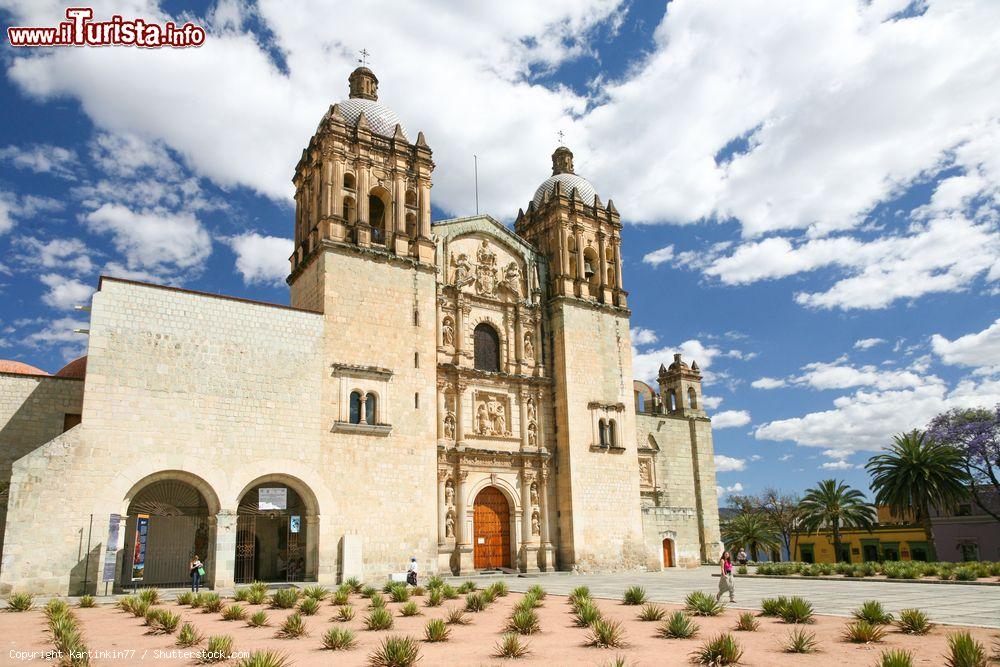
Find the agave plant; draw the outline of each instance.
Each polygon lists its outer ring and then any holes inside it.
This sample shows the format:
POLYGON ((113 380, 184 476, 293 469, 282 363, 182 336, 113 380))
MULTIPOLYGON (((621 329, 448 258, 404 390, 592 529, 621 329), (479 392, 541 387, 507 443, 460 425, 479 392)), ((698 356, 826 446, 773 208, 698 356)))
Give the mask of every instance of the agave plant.
POLYGON ((466 581, 461 584, 458 588, 458 592, 461 594, 466 594, 475 591, 476 589, 475 583, 471 581, 466 581))
POLYGON ((297 590, 293 588, 276 589, 271 596, 271 606, 275 608, 284 609, 290 609, 295 607, 298 601, 299 594, 297 590))
POLYGON ((521 639, 519 635, 515 633, 507 633, 502 636, 494 650, 494 656, 500 658, 515 659, 523 657, 530 653, 529 647, 527 643, 521 639))
POLYGON ((290 658, 283 654, 270 650, 259 650, 241 659, 236 663, 236 667, 288 667, 293 664, 290 658))
POLYGON ((393 628, 393 618, 391 613, 384 607, 378 607, 373 609, 364 620, 365 629, 372 631, 387 630, 393 628))
POLYGON ((78 607, 83 608, 92 608, 96 606, 96 600, 93 596, 88 594, 80 597, 78 603, 78 607))
POLYGON ((602 618, 600 610, 594 602, 588 599, 583 601, 574 610, 575 624, 579 627, 590 627, 602 618))
POLYGON ((369 596, 370 608, 374 609, 377 608, 384 608, 386 605, 386 601, 382 594, 375 592, 369 596))
POLYGON ((358 578, 354 577, 346 578, 343 583, 351 588, 352 592, 356 593, 360 593, 363 588, 363 584, 358 578))
POLYGON ((338 608, 337 614, 335 618, 341 622, 348 622, 352 620, 355 616, 355 608, 349 605, 345 605, 338 608))
POLYGON ((296 638, 308 635, 307 629, 304 621, 302 617, 299 613, 292 613, 284 621, 277 632, 275 637, 286 639, 296 638))
POLYGON ((661 607, 652 603, 648 603, 643 605, 638 616, 639 620, 647 622, 654 622, 662 620, 666 616, 666 611, 661 607))
POLYGON ((441 577, 437 575, 432 575, 427 581, 427 587, 430 591, 441 587, 444 585, 444 581, 441 577))
POLYGON ((879 601, 870 600, 862 603, 860 607, 853 611, 853 617, 858 620, 863 620, 876 625, 883 625, 891 623, 894 618, 892 614, 887 612, 879 601))
POLYGON ((516 611, 512 614, 507 623, 506 631, 524 635, 534 634, 540 630, 540 623, 537 614, 533 609, 516 611))
POLYGON ((743 651, 740 645, 730 633, 724 633, 702 644, 692 655, 692 661, 699 664, 709 665, 713 667, 737 664, 742 657, 743 651))
POLYGON ((626 605, 641 605, 645 603, 647 599, 647 595, 644 589, 639 586, 631 586, 624 591, 622 602, 626 605))
POLYGON ((780 617, 782 610, 787 603, 787 598, 783 596, 776 598, 766 598, 761 600, 761 615, 771 617, 780 617))
POLYGON ((665 621, 658 628, 657 633, 662 637, 672 639, 687 639, 696 636, 699 630, 698 625, 690 619, 687 615, 680 611, 676 611, 665 621))
POLYGON ((547 594, 545 590, 539 585, 535 584, 527 590, 526 594, 531 595, 540 600, 544 600, 547 594))
POLYGON ((207 594, 201 594, 201 606, 203 613, 218 613, 221 609, 223 604, 220 596, 215 593, 209 593, 207 594))
POLYGON ((985 667, 987 663, 986 651, 983 645, 974 639, 968 631, 961 631, 948 634, 948 653, 945 657, 947 667, 985 667))
POLYGON ((469 593, 466 597, 466 601, 465 610, 471 612, 482 612, 487 608, 488 604, 484 596, 480 593, 469 593))
POLYGON ((143 588, 138 592, 137 596, 141 601, 145 602, 151 606, 154 606, 162 602, 160 593, 157 589, 151 588, 143 588))
POLYGON ((801 597, 795 596, 789 598, 781 610, 780 617, 785 623, 794 624, 805 624, 812 623, 814 614, 813 605, 801 597))
POLYGON ((326 587, 315 585, 317 586, 309 586, 304 588, 302 592, 304 597, 314 599, 318 601, 321 601, 325 599, 330 595, 330 591, 326 587))
POLYGON ((752 612, 745 612, 740 614, 735 629, 738 631, 755 631, 759 629, 760 624, 752 612))
POLYGON ((181 593, 177 595, 176 600, 177 604, 182 605, 190 605, 192 601, 194 596, 193 592, 186 591, 181 593))
POLYGON ((342 588, 334 592, 332 596, 332 605, 342 606, 348 604, 350 600, 350 591, 342 588))
POLYGON ((265 627, 269 625, 269 621, 267 615, 263 610, 259 610, 251 615, 248 620, 247 625, 250 627, 265 627))
POLYGON ((176 644, 182 648, 186 648, 198 645, 204 640, 203 635, 190 623, 184 623, 179 632, 178 632, 176 644))
POLYGON ((233 652, 233 638, 227 635, 213 636, 209 638, 205 649, 200 655, 199 661, 205 663, 221 662, 229 659, 233 652))
POLYGON ((318 612, 320 605, 319 599, 312 597, 305 597, 299 604, 298 609, 301 614, 309 616, 314 615, 318 612))
POLYGON ((397 582, 390 585, 388 591, 385 591, 393 602, 406 602, 410 596, 410 591, 406 584, 401 582, 397 582))
POLYGON ((409 667, 419 661, 420 655, 418 641, 408 636, 390 636, 385 639, 369 657, 369 666, 374 667, 409 667))
POLYGON ((240 605, 235 603, 226 607, 222 611, 222 619, 226 621, 241 621, 246 619, 247 615, 246 609, 240 605))
POLYGON ((686 596, 685 603, 685 610, 692 615, 701 616, 717 616, 724 611, 724 606, 713 597, 700 591, 695 591, 686 596))
POLYGON ((322 644, 325 649, 332 650, 348 650, 357 647, 358 641, 355 633, 349 629, 345 628, 335 628, 330 629, 325 632, 322 638, 322 644))
POLYGON ((918 609, 905 609, 900 612, 900 616, 897 625, 901 631, 907 634, 920 635, 926 634, 933 626, 926 614, 918 609))
POLYGON ((404 617, 409 617, 416 616, 421 614, 420 610, 416 602, 411 600, 411 601, 405 603, 400 609, 400 615, 404 617))
POLYGON ((448 640, 450 636, 451 630, 442 619, 432 619, 426 624, 424 633, 425 635, 425 641, 433 643, 438 642, 443 642, 448 640))
POLYGON ((891 649, 882 653, 876 667, 913 667, 913 655, 907 651, 900 649, 891 649))
POLYGON ((620 622, 611 620, 599 619, 591 624, 586 640, 586 645, 602 648, 622 648, 626 646, 625 636, 625 632, 624 628, 620 622))
POLYGON ((873 624, 862 619, 846 625, 843 636, 846 641, 866 644, 880 642, 884 638, 886 631, 882 626, 873 624))
POLYGON ((435 607, 440 606, 443 602, 444 597, 440 587, 429 589, 429 593, 425 601, 425 605, 429 607, 435 607))
POLYGON ((467 615, 463 609, 455 607, 448 608, 446 616, 446 623, 450 625, 469 625, 472 621, 471 617, 467 615))
POLYGON ((813 653, 818 651, 818 646, 815 635, 800 628, 792 631, 783 643, 782 648, 785 653, 813 653))

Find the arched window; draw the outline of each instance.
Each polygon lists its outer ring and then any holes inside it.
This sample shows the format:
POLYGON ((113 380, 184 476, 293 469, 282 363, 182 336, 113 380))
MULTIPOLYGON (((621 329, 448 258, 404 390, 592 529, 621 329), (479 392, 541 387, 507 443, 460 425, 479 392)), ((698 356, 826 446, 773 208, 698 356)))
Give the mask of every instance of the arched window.
POLYGON ((677 410, 677 398, 675 390, 671 389, 669 392, 669 404, 668 409, 672 411, 677 410))
POLYGON ((416 191, 410 190, 406 192, 405 199, 405 205, 411 207, 417 207, 417 196, 416 191))
POLYGON ((382 199, 374 194, 369 194, 369 217, 368 224, 372 227, 371 236, 372 243, 385 244, 385 230, 386 206, 382 199))
POLYGON ((688 395, 690 408, 694 410, 698 409, 697 402, 697 397, 695 389, 692 387, 688 387, 688 395))
POLYGON ((344 197, 343 201, 342 214, 344 219, 349 222, 353 222, 355 219, 355 200, 351 197, 344 197))
POLYGON ((474 328, 474 367, 478 370, 496 372, 500 371, 500 343, 499 336, 494 328, 488 324, 482 323, 474 328))
POLYGON ((361 392, 355 391, 350 394, 350 409, 349 422, 353 424, 358 424, 361 420, 361 392))
POLYGON ((377 418, 377 396, 373 393, 367 393, 365 401, 365 420, 367 424, 374 424, 378 423, 377 418))
POLYGON ((417 234, 417 229, 416 218, 415 214, 411 213, 407 213, 405 217, 406 231, 406 235, 412 239, 416 238, 417 234))
POLYGON ((589 284, 592 290, 598 289, 601 281, 599 262, 599 258, 592 248, 587 248, 584 252, 584 278, 589 284))
POLYGON ((608 442, 607 423, 604 419, 599 419, 599 443, 601 447, 608 447, 608 442))
POLYGON ((608 446, 612 447, 616 447, 618 443, 617 444, 616 420, 609 420, 608 425, 608 436, 607 438, 608 446))
POLYGON ((355 188, 355 176, 351 173, 345 173, 343 183, 344 188, 353 189, 355 188))

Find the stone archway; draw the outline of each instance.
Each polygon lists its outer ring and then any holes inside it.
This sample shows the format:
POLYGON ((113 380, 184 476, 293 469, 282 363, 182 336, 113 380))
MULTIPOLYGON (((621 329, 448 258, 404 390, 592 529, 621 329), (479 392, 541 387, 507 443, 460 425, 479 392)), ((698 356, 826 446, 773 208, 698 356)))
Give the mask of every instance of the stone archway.
POLYGON ((473 524, 473 548, 475 569, 495 569, 511 567, 511 515, 510 504, 501 490, 494 486, 487 486, 476 495, 474 503, 473 524))
POLYGON ((318 538, 318 526, 315 520, 318 515, 315 496, 300 480, 281 475, 270 475, 258 479, 247 486, 240 495, 237 510, 234 582, 247 583, 254 581, 314 581, 317 577, 317 560, 314 553, 318 538))

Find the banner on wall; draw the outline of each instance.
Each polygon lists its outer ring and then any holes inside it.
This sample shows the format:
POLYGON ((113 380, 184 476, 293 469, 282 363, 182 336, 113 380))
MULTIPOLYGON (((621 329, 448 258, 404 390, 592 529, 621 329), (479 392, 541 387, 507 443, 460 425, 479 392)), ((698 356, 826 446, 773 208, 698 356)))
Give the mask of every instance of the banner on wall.
POLYGON ((283 510, 287 509, 287 488, 283 487, 262 487, 258 489, 258 510, 283 510))
POLYGON ((149 515, 143 514, 138 514, 136 522, 132 571, 131 581, 142 581, 144 572, 149 521, 149 515))
POLYGON ((117 548, 120 528, 121 518, 120 514, 111 514, 110 516, 103 565, 102 582, 113 582, 115 579, 117 548))

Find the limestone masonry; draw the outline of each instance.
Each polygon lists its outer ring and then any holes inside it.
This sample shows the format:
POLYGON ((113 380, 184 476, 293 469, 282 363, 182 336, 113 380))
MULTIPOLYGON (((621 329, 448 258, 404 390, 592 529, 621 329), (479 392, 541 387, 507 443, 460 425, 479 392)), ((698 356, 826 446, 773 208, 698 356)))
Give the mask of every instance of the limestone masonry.
POLYGON ((541 184, 511 230, 487 215, 431 222, 432 153, 422 133, 410 137, 392 111, 378 101, 376 75, 363 66, 350 75, 350 97, 327 110, 295 169, 295 250, 290 259, 290 307, 103 277, 91 305, 88 354, 52 376, 19 362, 0 362, 0 592, 19 590, 61 594, 139 586, 187 585, 189 558, 196 553, 206 562, 206 584, 221 587, 255 580, 336 582, 351 576, 379 582, 417 557, 421 572, 596 570, 692 566, 717 557, 720 547, 711 425, 703 408, 699 368, 676 357, 660 370, 656 389, 632 378, 629 313, 622 281, 619 212, 574 170, 572 152, 560 146, 552 156, 554 175, 541 184))

